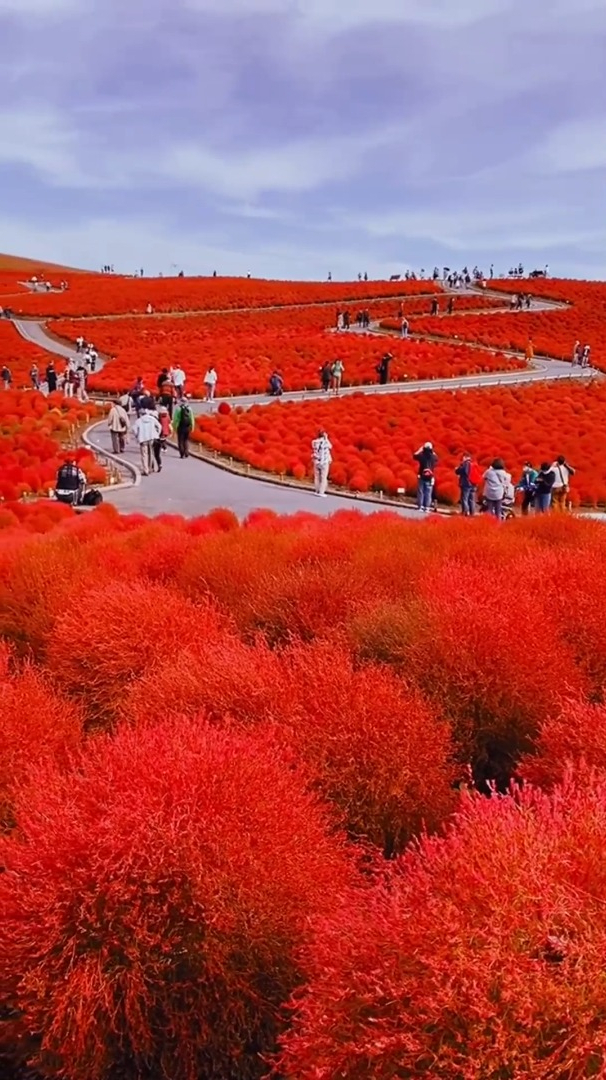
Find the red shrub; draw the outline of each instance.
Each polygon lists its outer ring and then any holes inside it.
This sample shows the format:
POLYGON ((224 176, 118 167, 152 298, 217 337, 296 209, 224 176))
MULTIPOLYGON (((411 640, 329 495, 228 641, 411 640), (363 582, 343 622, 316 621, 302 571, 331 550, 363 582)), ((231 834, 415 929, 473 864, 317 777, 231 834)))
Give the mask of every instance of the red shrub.
POLYGON ((606 935, 603 902, 605 890, 606 788, 602 780, 586 787, 569 784, 551 797, 529 790, 515 798, 470 799, 447 838, 427 840, 403 858, 394 875, 360 902, 344 905, 336 916, 323 923, 305 957, 310 980, 299 1000, 293 1033, 286 1035, 277 1073, 291 1080, 321 1080, 427 1076, 444 1080, 484 1080, 498 1077, 569 1080, 602 1075, 605 1067, 606 1021, 603 1004, 603 970, 606 935))
POLYGON ((311 919, 325 913, 352 877, 342 842, 327 835, 324 812, 273 748, 250 737, 217 731, 201 723, 185 722, 96 740, 68 778, 53 770, 41 772, 19 816, 20 838, 0 845, 6 872, 0 876, 0 913, 4 945, 0 997, 12 1010, 11 1020, 0 1023, 0 1048, 25 1058, 44 1075, 73 1080, 104 1080, 111 1075, 178 1077, 182 1080, 252 1080, 267 1071, 258 1055, 271 1049, 282 1022, 281 1007, 301 978, 295 953, 308 936, 311 919))
POLYGON ((28 663, 11 672, 11 654, 6 645, 0 642, 0 713, 2 717, 2 736, 0 740, 0 823, 10 822, 13 794, 23 782, 29 769, 39 760, 52 757, 59 761, 63 760, 67 751, 77 746, 82 738, 82 717, 75 706, 61 698, 36 669, 28 663))
POLYGON ((218 618, 208 606, 196 605, 163 586, 135 579, 131 582, 120 581, 74 593, 68 607, 57 620, 47 654, 48 666, 68 692, 86 707, 89 724, 110 726, 122 712, 130 685, 136 678, 195 642, 199 637, 216 636, 220 633, 218 618))
POLYGON ((280 723, 288 740, 308 766, 318 790, 331 801, 351 835, 366 837, 390 856, 401 850, 411 837, 425 829, 434 830, 454 808, 452 749, 449 726, 438 718, 430 706, 389 671, 369 665, 354 671, 350 655, 344 646, 333 643, 310 646, 296 646, 281 655, 278 670, 282 683, 282 707, 280 723))
POLYGON ((543 788, 549 788, 561 782, 570 766, 587 767, 593 770, 606 771, 606 705, 594 705, 581 701, 568 700, 544 722, 538 734, 534 753, 524 758, 520 772, 525 779, 543 788))

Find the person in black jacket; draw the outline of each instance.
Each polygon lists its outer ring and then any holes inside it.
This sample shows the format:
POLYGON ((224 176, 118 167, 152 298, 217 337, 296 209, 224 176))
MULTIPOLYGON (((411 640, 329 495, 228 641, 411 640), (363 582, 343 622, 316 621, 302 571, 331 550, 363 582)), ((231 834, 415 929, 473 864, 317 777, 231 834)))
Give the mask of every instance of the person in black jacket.
POLYGON ((434 471, 438 461, 431 442, 427 442, 412 455, 419 467, 417 498, 417 508, 423 512, 429 512, 432 504, 435 486, 435 480, 434 471))
POLYGON ((380 362, 377 366, 376 370, 379 377, 379 384, 386 385, 389 381, 389 367, 390 363, 393 358, 391 353, 385 353, 380 362))
POLYGON ((549 511, 551 505, 552 491, 555 480, 555 475, 548 462, 543 462, 536 479, 535 496, 535 509, 537 513, 545 513, 549 511))

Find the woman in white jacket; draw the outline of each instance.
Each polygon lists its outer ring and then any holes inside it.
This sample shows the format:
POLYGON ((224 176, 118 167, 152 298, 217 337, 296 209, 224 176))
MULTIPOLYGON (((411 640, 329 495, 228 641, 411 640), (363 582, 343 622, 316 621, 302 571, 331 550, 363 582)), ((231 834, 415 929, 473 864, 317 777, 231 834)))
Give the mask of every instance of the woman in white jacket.
POLYGON ((499 519, 502 519, 503 501, 509 495, 512 484, 512 478, 505 468, 504 462, 500 458, 494 460, 492 464, 484 473, 484 489, 483 493, 488 512, 499 519))

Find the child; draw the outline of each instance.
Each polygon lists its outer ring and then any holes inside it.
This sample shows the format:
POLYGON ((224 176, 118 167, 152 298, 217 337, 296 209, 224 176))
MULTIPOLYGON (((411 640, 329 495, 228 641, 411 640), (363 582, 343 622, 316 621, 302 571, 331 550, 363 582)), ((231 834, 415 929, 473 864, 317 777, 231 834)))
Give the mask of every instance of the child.
POLYGON ((167 448, 167 440, 171 433, 171 425, 169 412, 166 406, 162 405, 158 409, 158 418, 160 422, 161 432, 160 444, 162 452, 166 452, 167 448))

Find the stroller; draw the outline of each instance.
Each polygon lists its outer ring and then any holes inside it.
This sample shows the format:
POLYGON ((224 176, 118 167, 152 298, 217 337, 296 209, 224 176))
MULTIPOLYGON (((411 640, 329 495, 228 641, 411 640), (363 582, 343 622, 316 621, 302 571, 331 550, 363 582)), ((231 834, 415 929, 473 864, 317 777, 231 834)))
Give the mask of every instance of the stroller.
MULTIPOLYGON (((515 497, 507 496, 502 501, 502 511, 501 516, 502 520, 507 521, 516 517, 514 507, 515 497)), ((483 496, 479 503, 479 509, 480 513, 488 513, 488 506, 487 501, 483 496)))

